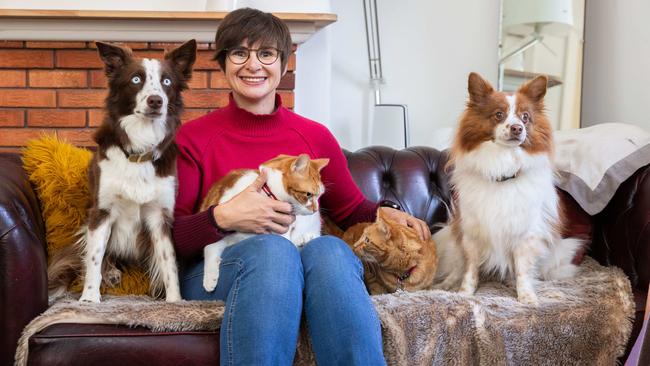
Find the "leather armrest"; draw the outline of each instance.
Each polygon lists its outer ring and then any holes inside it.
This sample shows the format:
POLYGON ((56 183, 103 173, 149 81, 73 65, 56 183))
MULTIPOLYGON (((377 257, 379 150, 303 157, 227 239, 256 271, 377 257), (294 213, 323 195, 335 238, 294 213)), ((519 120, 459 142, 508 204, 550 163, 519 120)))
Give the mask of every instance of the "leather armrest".
POLYGON ((612 199, 603 211, 594 217, 594 226, 592 248, 592 256, 602 264, 618 266, 627 274, 635 289, 643 292, 647 291, 650 280, 650 164, 638 170, 620 186, 612 199))
POLYGON ((15 154, 0 154, 0 364, 12 364, 18 338, 26 324, 47 308, 46 244, 44 227, 37 198, 24 172, 20 158, 15 154))

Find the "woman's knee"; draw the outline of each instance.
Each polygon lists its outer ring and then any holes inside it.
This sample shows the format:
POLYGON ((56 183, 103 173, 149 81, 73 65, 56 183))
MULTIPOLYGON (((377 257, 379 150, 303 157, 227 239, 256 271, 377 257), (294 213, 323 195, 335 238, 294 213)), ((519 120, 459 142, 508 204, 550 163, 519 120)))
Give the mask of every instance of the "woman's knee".
POLYGON ((362 272, 362 265, 359 259, 344 241, 334 236, 322 236, 309 242, 303 249, 301 253, 302 260, 304 268, 315 266, 327 268, 331 270, 351 268, 359 272, 362 272))
POLYGON ((288 240, 280 235, 272 234, 260 234, 244 240, 224 250, 223 259, 231 257, 244 259, 257 260, 268 260, 266 259, 280 260, 285 259, 289 261, 300 257, 297 248, 288 240))
POLYGON ((223 254, 222 265, 232 260, 243 264, 246 270, 252 270, 261 271, 270 276, 281 276, 285 273, 290 275, 292 271, 302 274, 302 265, 299 251, 292 242, 281 236, 273 234, 261 234, 242 241, 225 250, 223 254))

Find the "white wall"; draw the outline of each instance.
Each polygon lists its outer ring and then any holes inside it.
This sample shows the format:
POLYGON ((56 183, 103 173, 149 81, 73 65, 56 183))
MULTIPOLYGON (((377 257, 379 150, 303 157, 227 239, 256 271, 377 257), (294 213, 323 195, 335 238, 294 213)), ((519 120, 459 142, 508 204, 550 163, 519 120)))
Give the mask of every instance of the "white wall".
POLYGON ((325 28, 314 35, 304 43, 298 47, 297 54, 297 58, 295 94, 295 111, 306 117, 329 126, 331 117, 331 111, 330 94, 332 79, 331 34, 329 29, 325 28))
MULTIPOLYGON (((464 107, 467 96, 466 85, 469 71, 479 72, 496 85, 499 0, 466 0, 448 1, 404 0, 400 1, 378 1, 381 49, 385 83, 382 87, 382 102, 408 104, 411 126, 411 145, 435 145, 450 133, 464 107)), ((332 56, 330 107, 329 121, 320 120, 328 125, 343 146, 352 150, 378 142, 399 147, 402 143, 400 111, 383 108, 375 112, 373 95, 370 86, 362 1, 331 0, 331 10, 338 15, 338 21, 327 28, 332 56), (376 117, 373 141, 368 139, 368 125, 373 115, 380 117, 388 116, 391 123, 376 117)), ((305 72, 306 65, 300 60, 297 69, 297 79, 323 77, 317 73, 305 72)), ((297 111, 309 117, 312 111, 302 109, 301 98, 314 97, 297 93, 297 111)), ((319 48, 315 38, 307 41, 303 47, 310 46, 317 53, 319 48)), ((327 47, 325 41, 321 41, 322 47, 327 47)))
POLYGON ((586 1, 586 8, 582 113, 582 127, 608 122, 622 122, 635 124, 650 131, 650 29, 647 18, 650 13, 650 0, 626 0, 624 1, 586 1))

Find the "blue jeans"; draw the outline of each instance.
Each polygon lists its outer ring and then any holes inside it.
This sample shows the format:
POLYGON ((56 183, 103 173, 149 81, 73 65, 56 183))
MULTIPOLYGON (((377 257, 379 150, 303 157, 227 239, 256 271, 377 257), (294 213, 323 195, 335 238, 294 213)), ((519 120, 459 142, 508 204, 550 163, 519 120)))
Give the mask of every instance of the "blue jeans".
POLYGON ((278 235, 258 235, 226 248, 222 255, 219 278, 215 291, 207 293, 202 286, 203 261, 188 267, 181 273, 181 293, 185 300, 224 300, 226 305, 220 336, 220 353, 221 365, 291 365, 293 361, 303 308, 316 359, 319 365, 386 365, 383 355, 380 323, 363 281, 363 268, 359 260, 345 243, 338 238, 326 236, 315 239, 299 250, 288 240, 278 235))

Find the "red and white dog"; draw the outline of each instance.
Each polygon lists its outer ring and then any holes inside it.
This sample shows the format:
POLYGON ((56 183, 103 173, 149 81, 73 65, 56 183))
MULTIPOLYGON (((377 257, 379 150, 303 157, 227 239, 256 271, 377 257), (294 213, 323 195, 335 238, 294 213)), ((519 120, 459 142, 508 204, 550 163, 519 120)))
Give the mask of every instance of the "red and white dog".
POLYGON ((477 288, 480 272, 494 274, 502 279, 515 278, 519 302, 534 304, 538 302, 534 284, 538 277, 545 279, 565 278, 573 275, 578 268, 570 262, 581 245, 578 239, 561 239, 561 217, 558 196, 554 185, 552 128, 544 112, 543 98, 547 88, 547 77, 540 76, 526 83, 514 95, 495 91, 490 84, 475 73, 471 73, 468 80, 469 101, 460 122, 451 152, 452 175, 451 182, 454 192, 454 210, 451 223, 435 236, 442 247, 440 277, 446 277, 437 288, 452 288, 462 279, 461 292, 472 295, 477 288))
POLYGON ((97 42, 98 52, 104 63, 110 89, 106 101, 106 116, 94 137, 98 147, 89 168, 89 181, 92 200, 82 239, 68 251, 53 259, 48 270, 50 290, 56 291, 68 286, 70 277, 67 273, 81 270, 84 274, 83 292, 79 301, 88 302, 99 302, 102 279, 113 286, 119 281, 121 273, 116 266, 117 261, 141 263, 149 271, 152 294, 160 294, 164 286, 166 301, 180 301, 177 265, 171 237, 171 228, 176 191, 176 162, 177 148, 174 141, 175 134, 179 126, 182 107, 181 91, 186 89, 196 55, 196 42, 192 40, 165 54, 164 60, 135 58, 129 49, 97 42))

